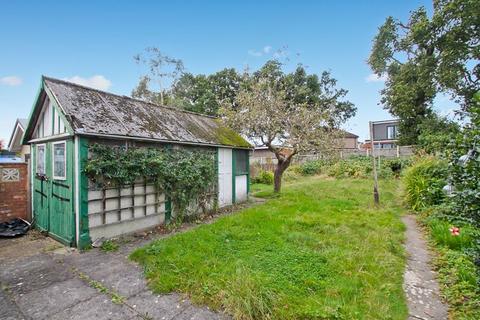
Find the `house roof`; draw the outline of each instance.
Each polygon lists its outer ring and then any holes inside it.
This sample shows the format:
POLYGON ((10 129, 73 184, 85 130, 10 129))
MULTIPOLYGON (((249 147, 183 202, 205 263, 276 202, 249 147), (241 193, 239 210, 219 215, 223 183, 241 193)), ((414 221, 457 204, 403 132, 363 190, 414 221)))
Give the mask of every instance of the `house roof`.
POLYGON ((215 145, 223 145, 232 147, 251 148, 250 144, 234 131, 224 126, 218 118, 195 113, 171 107, 162 106, 125 96, 121 96, 72 83, 44 76, 42 78, 43 84, 51 93, 66 117, 75 134, 84 135, 126 137, 135 138, 139 140, 156 140, 165 142, 215 145))
POLYGON ((395 124, 399 123, 400 120, 398 119, 391 119, 389 120, 383 120, 375 121, 371 121, 371 123, 375 125, 376 124, 391 124, 389 123, 395 124))
POLYGON ((359 136, 347 131, 343 130, 341 130, 343 134, 343 137, 346 138, 358 138, 359 136))
POLYGON ((22 118, 18 118, 15 123, 12 133, 10 137, 8 145, 8 149, 12 151, 17 151, 21 148, 22 142, 22 138, 25 130, 27 126, 28 120, 22 118))

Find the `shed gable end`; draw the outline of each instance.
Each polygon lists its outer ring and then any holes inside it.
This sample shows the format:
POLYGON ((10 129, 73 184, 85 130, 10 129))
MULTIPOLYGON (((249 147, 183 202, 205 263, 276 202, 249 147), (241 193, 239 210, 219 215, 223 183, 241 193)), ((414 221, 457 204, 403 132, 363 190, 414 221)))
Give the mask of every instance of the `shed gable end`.
POLYGON ((62 109, 58 104, 54 96, 42 82, 42 84, 25 129, 25 134, 23 140, 23 144, 26 144, 33 140, 61 137, 68 135, 72 135, 73 131, 62 109))

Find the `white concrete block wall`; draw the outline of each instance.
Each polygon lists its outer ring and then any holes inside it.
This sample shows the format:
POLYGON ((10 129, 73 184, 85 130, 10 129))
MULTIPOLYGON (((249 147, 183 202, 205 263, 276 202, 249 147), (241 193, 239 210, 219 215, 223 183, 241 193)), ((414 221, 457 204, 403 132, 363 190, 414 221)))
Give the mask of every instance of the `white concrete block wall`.
MULTIPOLYGON (((102 214, 96 214, 94 213, 102 211, 102 201, 89 201, 88 207, 90 235, 92 242, 101 237, 109 238, 151 227, 164 223, 165 215, 165 204, 163 203, 156 205, 155 202, 156 198, 155 194, 150 194, 144 197, 143 193, 150 193, 155 191, 155 187, 151 184, 147 184, 146 189, 142 183, 137 183, 134 187, 134 201, 131 200, 132 188, 129 186, 120 189, 121 198, 107 199, 105 202, 105 210, 115 210, 105 214, 105 224, 103 224, 102 218, 102 214), (131 205, 139 205, 146 204, 146 215, 145 212, 145 207, 141 206, 133 209, 133 217, 131 205), (119 222, 117 209, 120 209, 121 220, 119 222)), ((102 198, 102 190, 89 190, 88 195, 89 200, 102 198)), ((115 197, 119 195, 119 189, 106 189, 106 197, 115 197)), ((165 201, 165 196, 161 193, 158 197, 158 201, 165 201)))

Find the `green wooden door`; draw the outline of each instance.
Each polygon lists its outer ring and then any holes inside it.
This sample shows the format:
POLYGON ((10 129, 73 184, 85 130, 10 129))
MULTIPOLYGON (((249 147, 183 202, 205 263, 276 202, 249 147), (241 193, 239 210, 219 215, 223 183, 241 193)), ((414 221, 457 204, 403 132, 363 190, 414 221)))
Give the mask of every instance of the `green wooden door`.
POLYGON ((69 245, 73 245, 75 238, 75 225, 73 201, 73 170, 74 152, 72 139, 49 142, 35 146, 34 161, 34 214, 36 226, 41 230, 46 231, 53 237, 62 242, 69 245))
POLYGON ((52 142, 50 147, 51 151, 50 168, 51 172, 50 187, 49 226, 49 232, 63 242, 69 244, 73 244, 75 232, 75 224, 73 204, 73 154, 74 156, 73 144, 71 140, 63 140, 65 141, 52 142))
POLYGON ((33 177, 33 218, 36 227, 42 231, 49 231, 49 205, 50 201, 49 194, 49 184, 47 172, 47 166, 49 162, 47 161, 48 149, 49 146, 46 142, 45 144, 37 144, 32 147, 33 177))

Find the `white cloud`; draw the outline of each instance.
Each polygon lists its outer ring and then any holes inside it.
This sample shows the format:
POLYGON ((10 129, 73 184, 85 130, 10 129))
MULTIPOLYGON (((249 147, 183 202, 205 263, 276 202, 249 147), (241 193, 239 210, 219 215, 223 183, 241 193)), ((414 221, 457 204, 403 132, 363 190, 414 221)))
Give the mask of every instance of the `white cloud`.
POLYGON ((388 75, 384 74, 380 76, 379 76, 375 74, 369 74, 365 79, 365 80, 367 83, 374 82, 385 82, 387 80, 387 76, 388 75))
POLYGON ((259 57, 263 55, 263 53, 259 51, 256 51, 252 49, 250 50, 248 50, 248 54, 252 56, 259 57))
POLYGON ((23 79, 17 76, 6 76, 1 78, 0 79, 0 83, 4 85, 13 86, 17 86, 23 83, 23 79))
POLYGON ((84 78, 79 76, 75 76, 68 78, 64 78, 64 80, 85 86, 101 90, 108 90, 111 86, 112 85, 111 81, 106 78, 102 75, 95 75, 89 78, 84 78))
POLYGON ((252 56, 258 57, 269 54, 271 52, 272 48, 271 46, 267 45, 262 48, 262 49, 257 51, 257 50, 252 49, 248 50, 248 54, 252 56))

